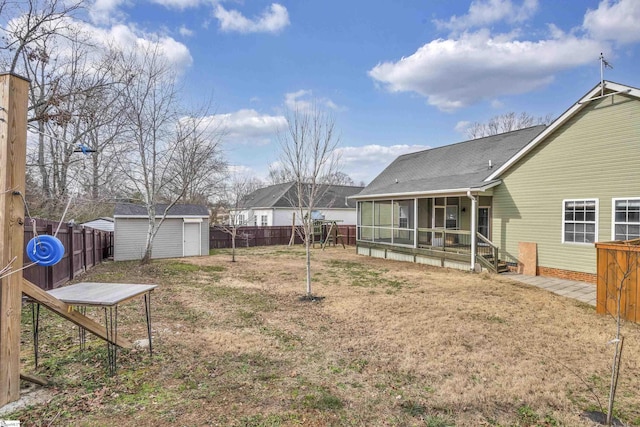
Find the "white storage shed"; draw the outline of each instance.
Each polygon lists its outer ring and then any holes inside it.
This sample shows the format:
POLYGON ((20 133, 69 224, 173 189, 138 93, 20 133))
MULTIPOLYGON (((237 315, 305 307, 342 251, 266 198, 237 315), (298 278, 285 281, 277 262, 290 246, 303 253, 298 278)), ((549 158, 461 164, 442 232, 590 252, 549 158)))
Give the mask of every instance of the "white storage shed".
MULTIPOLYGON (((165 258, 208 255, 209 251, 209 212, 207 206, 187 204, 181 204, 171 207, 154 240, 152 258, 165 258)), ((114 212, 114 261, 137 260, 142 259, 145 251, 148 228, 148 214, 145 206, 126 203, 117 203, 114 212)), ((155 210, 158 223, 167 205, 157 204, 155 210)))

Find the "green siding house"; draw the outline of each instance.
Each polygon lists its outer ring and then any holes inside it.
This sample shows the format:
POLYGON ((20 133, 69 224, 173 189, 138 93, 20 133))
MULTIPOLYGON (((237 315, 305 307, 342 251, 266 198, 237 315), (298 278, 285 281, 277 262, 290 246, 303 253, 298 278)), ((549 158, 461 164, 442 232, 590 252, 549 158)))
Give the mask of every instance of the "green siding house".
POLYGON ((362 254, 465 269, 498 271, 518 267, 521 243, 535 244, 537 251, 537 274, 596 282, 596 251, 593 242, 640 238, 640 89, 606 81, 597 85, 549 126, 539 126, 400 156, 353 199, 358 200, 358 253, 362 254))

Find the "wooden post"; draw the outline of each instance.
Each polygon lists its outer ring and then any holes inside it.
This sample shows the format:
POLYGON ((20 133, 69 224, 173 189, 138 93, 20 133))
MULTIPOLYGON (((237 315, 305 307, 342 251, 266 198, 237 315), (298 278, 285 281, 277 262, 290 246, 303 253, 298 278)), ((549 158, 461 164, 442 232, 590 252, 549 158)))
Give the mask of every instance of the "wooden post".
POLYGON ((291 235, 288 246, 291 246, 295 244, 295 211, 293 214, 292 224, 291 235))
MULTIPOLYGON (((45 288, 46 290, 50 290, 54 289, 55 282, 54 281, 54 266, 48 266, 43 268, 47 269, 46 270, 46 283, 45 288)), ((54 233, 52 224, 47 224, 45 234, 50 235, 52 236, 54 233)))
POLYGON ((68 252, 67 257, 68 255, 69 275, 69 281, 75 277, 75 272, 76 270, 74 252, 75 254, 74 235, 74 231, 72 226, 67 226, 68 246, 68 252))
POLYGON ((5 73, 0 75, 0 269, 10 264, 15 273, 0 280, 0 407, 19 399, 20 395, 20 342, 21 292, 24 240, 24 205, 21 195, 25 195, 27 108, 29 81, 15 75, 5 73))

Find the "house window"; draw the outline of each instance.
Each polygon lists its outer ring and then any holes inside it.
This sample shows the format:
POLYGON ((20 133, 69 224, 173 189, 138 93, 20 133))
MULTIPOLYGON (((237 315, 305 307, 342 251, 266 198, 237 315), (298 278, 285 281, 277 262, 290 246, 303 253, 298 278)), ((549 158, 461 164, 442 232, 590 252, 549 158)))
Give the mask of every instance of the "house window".
POLYGON ((567 200, 563 201, 563 242, 572 243, 594 243, 597 235, 597 212, 598 204, 596 199, 590 199, 586 200, 567 200))
POLYGON ((264 227, 268 226, 268 216, 266 215, 261 215, 261 226, 264 227))
POLYGON ((640 238, 640 199, 613 199, 614 221, 614 240, 628 240, 640 238))
POLYGON ((245 216, 242 214, 241 214, 237 216, 238 221, 236 225, 240 225, 244 224, 245 220, 245 216))

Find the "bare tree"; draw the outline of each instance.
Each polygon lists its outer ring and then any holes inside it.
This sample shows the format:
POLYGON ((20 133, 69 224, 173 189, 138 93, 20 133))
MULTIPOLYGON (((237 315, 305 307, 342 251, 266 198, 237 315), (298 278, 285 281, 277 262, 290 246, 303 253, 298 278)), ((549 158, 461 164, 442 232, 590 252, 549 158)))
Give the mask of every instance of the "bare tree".
POLYGON ((304 242, 306 251, 306 297, 312 299, 311 268, 311 245, 314 223, 312 215, 317 203, 329 186, 322 183, 323 177, 333 176, 338 170, 338 157, 335 150, 339 141, 334 118, 314 104, 310 109, 292 111, 287 117, 287 128, 279 134, 282 168, 288 175, 293 177, 295 189, 295 204, 302 226, 302 238, 304 242))
POLYGON ((354 186, 356 185, 354 181, 350 176, 345 173, 340 171, 337 171, 329 175, 321 177, 321 183, 333 185, 350 186, 354 186))
POLYGON ((129 150, 118 158, 121 172, 127 177, 131 193, 139 194, 146 208, 148 216, 148 226, 145 252, 141 262, 146 264, 151 260, 154 240, 170 209, 183 198, 192 180, 197 178, 210 159, 200 162, 200 156, 218 155, 216 142, 207 139, 207 130, 203 119, 187 115, 191 119, 181 122, 179 91, 176 74, 169 66, 159 44, 152 44, 142 52, 122 55, 119 66, 132 77, 124 88, 120 99, 120 110, 124 119, 123 132, 130 142, 129 150), (175 166, 183 158, 199 160, 193 166, 184 171, 175 166), (163 212, 156 212, 156 205, 161 201, 167 204, 163 212))
MULTIPOLYGON (((79 146, 90 146, 91 136, 100 133, 103 148, 113 141, 100 128, 115 117, 109 108, 118 92, 112 89, 118 82, 112 71, 110 58, 91 45, 89 35, 82 32, 72 17, 82 3, 63 2, 55 0, 43 1, 5 2, 7 11, 6 20, 0 20, 3 42, 0 49, 4 63, 14 72, 24 75, 30 80, 29 103, 29 131, 36 136, 29 138, 27 169, 35 180, 29 191, 34 193, 39 186, 41 214, 51 217, 59 213, 71 190, 76 194, 86 190, 87 165, 98 163, 107 166, 113 162, 99 161, 99 156, 92 156, 93 163, 77 153, 79 146)), ((84 151, 98 151, 92 148, 84 151)))
POLYGON ((254 178, 245 176, 233 175, 228 181, 224 193, 224 202, 227 207, 229 213, 227 221, 219 226, 223 231, 230 235, 232 243, 232 262, 236 261, 235 257, 236 247, 236 239, 239 235, 241 228, 251 223, 254 218, 254 214, 248 208, 248 204, 247 197, 261 186, 261 181, 254 178))
MULTIPOLYGON (((222 190, 227 165, 222 156, 221 147, 221 137, 223 133, 219 127, 208 128, 209 123, 203 123, 202 118, 189 117, 180 118, 177 127, 177 145, 175 154, 171 159, 171 163, 166 166, 173 178, 168 182, 163 196, 170 200, 179 194, 184 193, 182 199, 186 202, 200 204, 209 204, 211 197, 222 190)), ((202 114, 198 113, 194 116, 202 117, 202 114)))
POLYGON ((83 1, 49 0, 31 0, 11 2, 5 0, 0 3, 0 33, 2 33, 2 42, 0 49, 4 51, 3 57, 10 72, 17 72, 20 59, 24 56, 26 50, 33 43, 48 39, 52 36, 58 36, 63 35, 70 24, 70 20, 66 19, 80 9, 83 1))
POLYGON ((525 112, 518 114, 514 112, 510 112, 500 115, 494 116, 485 123, 475 122, 466 130, 467 136, 471 139, 475 139, 498 134, 530 127, 539 124, 543 124, 547 125, 551 123, 553 119, 550 113, 544 117, 535 117, 525 112))
POLYGON ((278 164, 270 164, 268 172, 268 180, 269 184, 274 185, 292 182, 296 179, 290 172, 290 171, 278 164))

